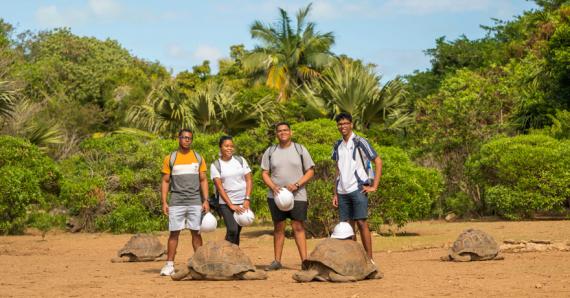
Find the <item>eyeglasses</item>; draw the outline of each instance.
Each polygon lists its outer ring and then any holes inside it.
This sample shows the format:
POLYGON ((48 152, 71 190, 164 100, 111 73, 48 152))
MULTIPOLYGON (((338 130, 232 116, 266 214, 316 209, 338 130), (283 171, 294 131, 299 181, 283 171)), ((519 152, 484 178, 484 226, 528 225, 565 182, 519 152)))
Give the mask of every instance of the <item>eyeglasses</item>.
POLYGON ((343 126, 348 126, 352 124, 351 122, 343 122, 341 123, 337 123, 337 126, 340 126, 338 127, 343 126))
POLYGON ((185 136, 179 136, 178 138, 181 140, 185 140, 189 141, 193 140, 193 137, 185 136))

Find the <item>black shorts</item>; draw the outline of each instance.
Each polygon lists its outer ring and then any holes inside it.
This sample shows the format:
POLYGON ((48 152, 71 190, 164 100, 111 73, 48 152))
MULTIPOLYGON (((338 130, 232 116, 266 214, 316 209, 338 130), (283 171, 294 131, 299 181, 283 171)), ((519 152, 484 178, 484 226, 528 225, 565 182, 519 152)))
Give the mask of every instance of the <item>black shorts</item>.
POLYGON ((283 221, 288 218, 294 220, 301 221, 305 221, 307 218, 307 211, 308 205, 306 201, 295 201, 293 209, 289 211, 283 211, 278 208, 275 203, 274 199, 268 197, 268 203, 272 218, 274 223, 283 221))

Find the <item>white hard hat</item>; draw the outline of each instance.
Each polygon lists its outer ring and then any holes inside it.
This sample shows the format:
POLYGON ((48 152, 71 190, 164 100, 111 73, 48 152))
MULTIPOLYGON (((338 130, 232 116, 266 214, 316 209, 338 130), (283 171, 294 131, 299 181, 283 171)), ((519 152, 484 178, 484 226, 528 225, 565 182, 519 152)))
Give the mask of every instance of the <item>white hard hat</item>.
POLYGON ((236 212, 235 211, 233 215, 235 220, 238 224, 239 225, 243 227, 248 226, 253 223, 255 216, 254 218, 254 213, 249 209, 248 209, 240 214, 239 214, 236 212))
POLYGON ((206 233, 215 231, 217 227, 217 221, 215 217, 209 212, 207 212, 202 219, 200 230, 200 232, 204 232, 206 233))
POLYGON ((335 226, 332 233, 331 238, 342 239, 346 239, 351 237, 354 236, 354 232, 351 225, 349 223, 345 222, 341 222, 335 226))
POLYGON ((274 199, 275 203, 280 210, 283 211, 289 211, 293 209, 294 205, 294 195, 286 188, 281 188, 279 193, 274 199))

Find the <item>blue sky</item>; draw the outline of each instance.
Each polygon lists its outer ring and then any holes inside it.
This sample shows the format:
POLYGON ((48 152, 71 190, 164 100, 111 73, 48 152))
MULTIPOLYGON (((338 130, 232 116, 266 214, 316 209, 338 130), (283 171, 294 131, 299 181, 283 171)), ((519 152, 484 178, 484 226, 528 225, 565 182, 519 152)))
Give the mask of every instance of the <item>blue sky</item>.
MULTIPOLYGON (((60 0, 54 1, 26 0, 22 1, 0 0, 0 17, 15 26, 18 32, 26 30, 38 31, 60 27, 69 27, 73 33, 83 36, 92 36, 102 39, 110 38, 117 40, 134 55, 152 61, 159 61, 175 73, 199 64, 205 59, 211 60, 215 69, 217 59, 229 56, 229 46, 242 43, 250 50, 257 42, 250 37, 249 28, 255 19, 270 24, 278 19, 278 6, 286 9, 292 15, 312 1, 257 1, 249 0, 231 1, 165 0, 161 1, 125 0, 60 0)), ((434 47, 436 37, 445 36, 452 41, 463 34, 472 39, 482 37, 485 33, 478 25, 493 25, 491 18, 509 20, 527 10, 536 8, 535 3, 522 0, 388 0, 366 1, 314 0, 310 20, 316 22, 318 32, 334 32, 337 40, 332 52, 348 55, 378 65, 377 71, 387 80, 398 74, 408 74, 417 69, 423 70, 429 67, 429 57, 424 55, 423 50, 434 47)))

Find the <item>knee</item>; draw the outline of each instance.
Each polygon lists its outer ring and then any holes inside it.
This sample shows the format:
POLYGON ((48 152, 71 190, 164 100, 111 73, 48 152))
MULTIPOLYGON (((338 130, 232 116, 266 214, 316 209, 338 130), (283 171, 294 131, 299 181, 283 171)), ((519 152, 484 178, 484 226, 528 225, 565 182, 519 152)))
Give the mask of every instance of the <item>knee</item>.
POLYGON ((178 240, 180 232, 181 231, 171 231, 169 235, 169 240, 178 240))
POLYGON ((304 232, 305 230, 302 222, 299 222, 296 221, 292 222, 292 228, 295 233, 304 232))

